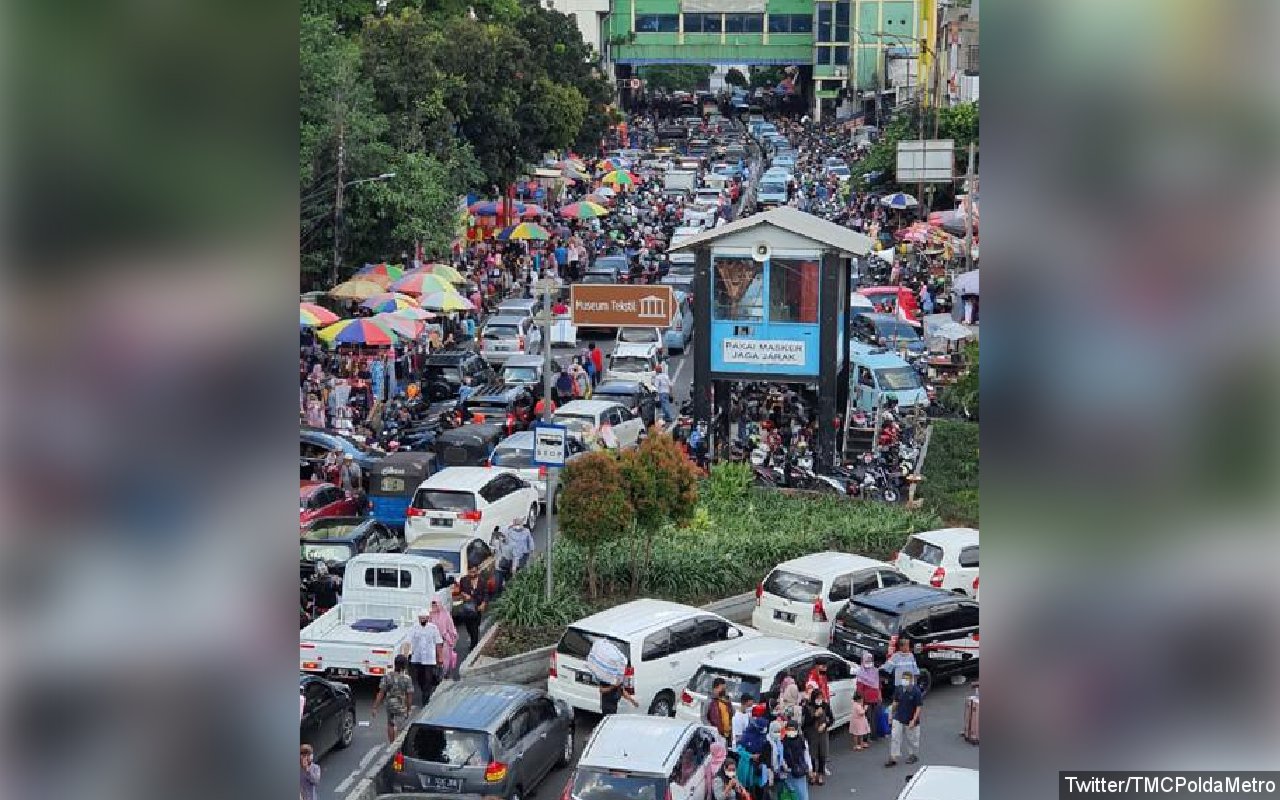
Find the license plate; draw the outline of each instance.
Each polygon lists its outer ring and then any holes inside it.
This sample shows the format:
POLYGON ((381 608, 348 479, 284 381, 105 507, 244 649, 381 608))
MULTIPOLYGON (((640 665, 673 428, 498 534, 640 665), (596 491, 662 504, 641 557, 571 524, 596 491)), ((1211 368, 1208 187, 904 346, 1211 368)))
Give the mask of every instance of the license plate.
POLYGON ((454 792, 460 792, 462 787, 462 781, 458 778, 449 778, 431 775, 420 775, 419 778, 421 786, 425 790, 436 790, 454 792))
POLYGON ((332 670, 331 674, 336 677, 343 678, 358 678, 362 677, 362 673, 358 670, 349 668, 337 668, 332 670))
POLYGON ((795 620, 795 614, 778 610, 773 611, 774 619, 782 621, 787 623, 794 624, 795 620))
POLYGON ((436 527, 452 527, 453 521, 452 519, 444 518, 432 518, 430 521, 431 526, 436 527))
POLYGON ((589 685, 596 685, 597 682, 594 676, 589 672, 576 672, 576 682, 589 685))

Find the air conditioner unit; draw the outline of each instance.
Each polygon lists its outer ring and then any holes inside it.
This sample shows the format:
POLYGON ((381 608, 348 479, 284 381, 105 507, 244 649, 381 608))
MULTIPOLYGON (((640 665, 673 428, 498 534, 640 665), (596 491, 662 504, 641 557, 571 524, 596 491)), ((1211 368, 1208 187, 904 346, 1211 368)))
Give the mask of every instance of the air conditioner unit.
POLYGON ((762 263, 768 261, 771 256, 771 246, 765 242, 761 242, 754 245, 752 257, 754 261, 762 263))
POLYGON ((833 70, 833 76, 839 78, 843 78, 847 77, 847 69, 843 67, 838 67, 833 70))

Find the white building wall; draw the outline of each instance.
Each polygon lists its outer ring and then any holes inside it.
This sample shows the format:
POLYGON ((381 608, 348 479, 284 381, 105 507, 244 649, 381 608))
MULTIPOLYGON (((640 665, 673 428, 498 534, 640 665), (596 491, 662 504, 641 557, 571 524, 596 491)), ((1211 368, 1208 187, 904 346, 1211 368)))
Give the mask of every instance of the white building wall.
POLYGON ((578 28, 584 41, 590 44, 599 52, 603 51, 602 17, 610 11, 610 0, 542 0, 544 6, 574 17, 578 28))

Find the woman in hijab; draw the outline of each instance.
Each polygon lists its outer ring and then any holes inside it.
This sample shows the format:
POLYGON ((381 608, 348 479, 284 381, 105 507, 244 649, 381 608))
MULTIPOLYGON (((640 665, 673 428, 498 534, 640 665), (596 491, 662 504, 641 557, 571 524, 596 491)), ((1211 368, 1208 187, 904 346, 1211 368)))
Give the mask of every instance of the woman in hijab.
POLYGON ((435 624, 444 641, 444 656, 445 662, 442 666, 442 675, 447 676, 451 675, 457 665, 457 656, 455 648, 458 636, 451 612, 452 599, 450 590, 444 588, 432 598, 430 608, 430 621, 435 624))
POLYGON ((870 738, 874 740, 879 738, 876 722, 882 700, 880 681, 880 671, 875 667, 873 655, 868 652, 863 655, 861 665, 856 672, 855 693, 861 695, 866 709, 866 718, 870 725, 870 738))
POLYGON ((801 694, 794 677, 787 675, 783 680, 779 696, 780 706, 780 711, 785 718, 798 720, 801 701, 801 694))

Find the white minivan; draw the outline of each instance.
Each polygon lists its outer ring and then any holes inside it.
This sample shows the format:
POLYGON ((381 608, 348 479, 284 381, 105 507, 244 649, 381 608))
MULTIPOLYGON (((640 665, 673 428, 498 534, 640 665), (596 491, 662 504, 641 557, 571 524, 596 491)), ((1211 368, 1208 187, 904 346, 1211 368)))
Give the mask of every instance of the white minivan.
POLYGON ((885 587, 909 583, 910 579, 887 563, 849 553, 827 551, 808 555, 779 564, 756 588, 757 603, 752 616, 752 626, 767 635, 793 639, 826 646, 830 642, 831 622, 852 596, 885 587))
POLYGON ((929 765, 920 767, 914 775, 908 777, 907 783, 897 800, 979 800, 979 771, 974 769, 952 766, 929 765))
POLYGON ((852 700, 856 675, 848 662, 824 648, 790 639, 761 636, 735 643, 705 659, 682 692, 676 715, 678 719, 702 721, 712 684, 718 677, 726 680, 726 696, 736 709, 745 694, 758 701, 767 696, 777 696, 784 676, 793 676, 798 686, 804 687, 809 673, 815 666, 826 665, 834 720, 831 727, 848 723, 852 713, 852 700))
POLYGON ((537 524, 540 508, 538 491, 514 470, 489 467, 463 467, 447 467, 432 475, 420 484, 409 505, 405 525, 405 538, 409 542, 421 537, 443 534, 473 535, 491 544, 494 531, 506 528, 516 519, 524 519, 531 530, 537 524))
POLYGON ((950 528, 912 534, 894 559, 894 565, 916 583, 928 585, 976 598, 978 591, 979 563, 979 531, 971 528, 950 528))
POLYGON ((619 704, 618 713, 669 716, 674 712, 678 696, 704 659, 733 642, 758 635, 756 631, 735 624, 715 614, 690 606, 656 599, 638 599, 582 619, 567 628, 551 656, 547 687, 551 696, 579 709, 600 713, 600 691, 586 660, 595 641, 600 638, 609 639, 627 658, 626 676, 633 689, 638 708, 624 699, 619 704))
POLYGON ((712 796, 707 782, 712 745, 720 738, 714 729, 704 724, 660 718, 610 715, 601 720, 588 740, 561 797, 570 800, 706 800, 712 796))

